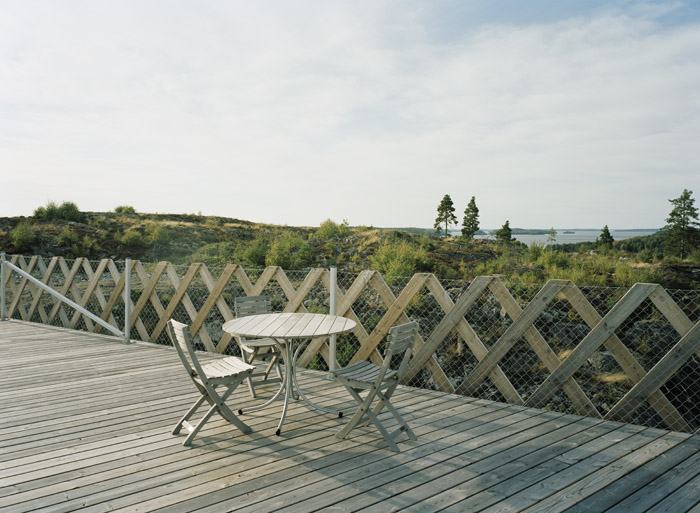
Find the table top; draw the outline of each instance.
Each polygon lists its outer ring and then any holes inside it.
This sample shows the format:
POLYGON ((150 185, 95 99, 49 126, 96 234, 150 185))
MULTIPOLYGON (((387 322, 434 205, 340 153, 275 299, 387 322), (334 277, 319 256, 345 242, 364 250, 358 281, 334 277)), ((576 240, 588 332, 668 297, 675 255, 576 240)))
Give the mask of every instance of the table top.
POLYGON ((303 339, 324 337, 349 331, 355 328, 356 324, 353 320, 338 316, 325 314, 299 313, 271 313, 243 317, 226 322, 222 327, 224 331, 236 335, 247 337, 269 337, 282 339, 303 338, 303 339))

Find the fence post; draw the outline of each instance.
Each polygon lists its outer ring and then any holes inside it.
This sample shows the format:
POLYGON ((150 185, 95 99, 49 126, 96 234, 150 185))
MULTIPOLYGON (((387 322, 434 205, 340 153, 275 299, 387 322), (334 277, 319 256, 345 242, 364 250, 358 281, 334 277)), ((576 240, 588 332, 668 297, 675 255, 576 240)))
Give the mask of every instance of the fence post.
POLYGON ((131 259, 126 257, 124 272, 125 279, 124 292, 124 306, 125 310, 124 317, 124 338, 127 343, 130 342, 130 327, 131 323, 130 316, 130 303, 131 281, 131 259))
MULTIPOLYGON (((330 267, 330 305, 329 307, 331 315, 336 315, 336 297, 337 275, 337 267, 330 267)), ((334 334, 330 336, 329 359, 329 370, 332 371, 336 369, 336 335, 334 334)))
POLYGON ((5 252, 1 252, 0 255, 0 321, 6 321, 6 257, 5 252))

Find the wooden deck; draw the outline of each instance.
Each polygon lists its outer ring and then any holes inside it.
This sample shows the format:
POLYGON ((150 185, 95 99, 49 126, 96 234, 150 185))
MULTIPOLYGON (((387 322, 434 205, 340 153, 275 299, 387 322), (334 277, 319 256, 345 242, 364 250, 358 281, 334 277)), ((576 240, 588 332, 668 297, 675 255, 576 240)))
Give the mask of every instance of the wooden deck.
MULTIPOLYGON (((173 349, 144 343, 124 344, 115 338, 9 321, 0 323, 0 511, 95 511, 308 512, 316 511, 411 512, 613 511, 700 512, 700 437, 414 389, 399 388, 394 400, 418 435, 418 442, 402 441, 400 454, 390 452, 371 428, 355 429, 350 439, 341 442, 332 437, 344 421, 293 403, 281 436, 273 435, 281 409, 276 406, 243 417, 255 431, 246 436, 219 418, 211 420, 189 450, 169 431, 197 396, 173 349)), ((319 403, 351 407, 348 394, 316 373, 308 371, 300 374, 304 386, 319 403)), ((241 386, 228 403, 237 408, 251 404, 246 388, 241 386)))

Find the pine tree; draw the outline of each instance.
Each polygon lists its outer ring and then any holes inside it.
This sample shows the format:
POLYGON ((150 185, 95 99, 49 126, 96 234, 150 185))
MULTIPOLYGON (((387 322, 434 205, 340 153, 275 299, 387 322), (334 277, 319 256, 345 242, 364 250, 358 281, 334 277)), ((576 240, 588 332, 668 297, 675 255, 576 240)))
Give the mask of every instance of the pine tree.
POLYGON ((454 214, 455 210, 451 197, 447 194, 446 194, 441 201, 437 208, 438 216, 435 221, 434 226, 438 234, 441 233, 442 229, 441 225, 444 224, 445 236, 449 235, 448 228, 449 224, 457 224, 457 219, 454 214))
POLYGON ((674 206, 666 220, 668 224, 663 228, 668 230, 667 243, 667 247, 672 254, 680 256, 683 259, 687 257, 693 248, 697 247, 700 241, 700 230, 695 226, 700 226, 698 222, 698 209, 694 207, 694 200, 692 197, 692 191, 685 189, 679 198, 668 200, 674 206))
POLYGON ((549 230, 547 241, 547 245, 551 245, 556 243, 556 232, 554 228, 555 227, 551 227, 550 232, 549 230))
POLYGON ((605 225, 601 232, 601 234, 598 240, 599 245, 603 248, 611 248, 614 240, 611 234, 607 225, 605 225))
POLYGON ((512 231, 509 225, 509 221, 507 219, 503 226, 498 230, 497 230, 495 234, 497 241, 504 243, 510 243, 512 240, 512 231))
POLYGON ((462 225, 462 230, 461 230, 463 238, 471 240, 479 229, 479 222, 478 218, 479 214, 479 210, 475 203, 475 197, 472 196, 464 213, 462 225))

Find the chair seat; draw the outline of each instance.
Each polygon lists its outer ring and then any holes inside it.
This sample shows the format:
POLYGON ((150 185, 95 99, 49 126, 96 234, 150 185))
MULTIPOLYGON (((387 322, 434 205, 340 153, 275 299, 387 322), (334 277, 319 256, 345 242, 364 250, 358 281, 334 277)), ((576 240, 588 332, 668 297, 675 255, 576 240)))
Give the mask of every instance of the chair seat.
MULTIPOLYGON (((358 384, 373 385, 382 369, 383 368, 367 361, 360 361, 343 368, 331 371, 334 376, 341 380, 358 384)), ((395 379, 396 371, 389 369, 385 375, 383 381, 387 381, 395 379)))
POLYGON ((232 377, 242 373, 251 372, 255 370, 255 366, 250 365, 244 362, 240 359, 236 357, 227 357, 203 366, 203 371, 209 378, 213 380, 232 377))
POLYGON ((262 338, 258 339, 245 339, 244 345, 251 348, 256 348, 271 347, 276 348, 277 344, 275 340, 271 338, 262 338))

